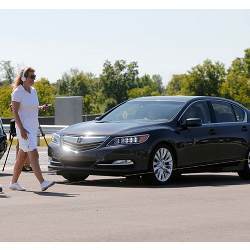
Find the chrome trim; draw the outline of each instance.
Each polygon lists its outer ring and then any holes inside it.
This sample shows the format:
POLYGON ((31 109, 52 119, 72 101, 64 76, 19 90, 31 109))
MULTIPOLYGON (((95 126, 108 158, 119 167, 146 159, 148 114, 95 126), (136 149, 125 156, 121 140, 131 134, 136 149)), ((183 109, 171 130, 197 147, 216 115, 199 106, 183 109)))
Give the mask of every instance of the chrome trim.
POLYGON ((93 136, 93 138, 105 138, 105 140, 99 142, 93 143, 82 144, 80 143, 72 143, 64 141, 63 138, 65 136, 74 137, 76 138, 83 137, 85 136, 77 135, 61 135, 61 147, 65 146, 71 149, 71 150, 75 150, 77 152, 84 152, 96 149, 102 146, 103 145, 109 140, 110 136, 93 136), (92 148, 83 149, 85 148, 82 147, 86 146, 87 147, 88 145, 92 145, 94 144, 99 144, 92 148))
POLYGON ((218 165, 230 163, 237 162, 243 162, 249 160, 247 159, 242 159, 242 160, 226 161, 225 162, 213 163, 203 164, 194 166, 186 167, 176 167, 175 170, 185 169, 190 168, 196 168, 201 167, 214 165, 218 165))
POLYGON ((70 143, 78 145, 84 145, 104 142, 107 138, 107 136, 91 136, 73 135, 63 135, 62 137, 62 141, 68 143, 70 143))
POLYGON ((57 161, 51 160, 50 159, 48 163, 49 165, 58 166, 62 166, 62 163, 57 161))
POLYGON ((135 164, 133 163, 120 164, 116 164, 110 163, 111 164, 106 163, 100 163, 95 165, 100 166, 131 166, 135 164))

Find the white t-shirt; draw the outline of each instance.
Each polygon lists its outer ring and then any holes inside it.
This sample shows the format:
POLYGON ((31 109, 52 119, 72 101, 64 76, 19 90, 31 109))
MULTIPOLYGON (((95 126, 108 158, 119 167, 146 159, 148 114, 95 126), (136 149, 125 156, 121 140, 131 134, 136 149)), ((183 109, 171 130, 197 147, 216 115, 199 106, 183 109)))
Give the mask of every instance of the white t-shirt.
POLYGON ((12 93, 12 101, 18 102, 20 103, 20 107, 18 112, 19 116, 24 128, 30 133, 37 133, 37 130, 39 125, 38 120, 38 113, 39 103, 37 93, 35 89, 36 88, 31 87, 31 93, 25 90, 23 86, 19 85, 12 93))

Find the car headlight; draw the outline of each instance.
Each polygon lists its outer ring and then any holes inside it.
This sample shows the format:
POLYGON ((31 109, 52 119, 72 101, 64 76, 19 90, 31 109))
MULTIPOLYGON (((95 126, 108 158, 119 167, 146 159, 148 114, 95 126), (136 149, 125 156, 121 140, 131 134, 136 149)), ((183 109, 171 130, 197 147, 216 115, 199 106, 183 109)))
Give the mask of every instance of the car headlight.
POLYGON ((149 134, 146 134, 142 135, 127 136, 121 137, 116 137, 110 141, 107 145, 108 146, 126 145, 130 145, 139 144, 143 143, 147 141, 149 137, 149 134))
POLYGON ((56 133, 52 134, 52 137, 51 142, 59 145, 60 143, 60 135, 56 133))

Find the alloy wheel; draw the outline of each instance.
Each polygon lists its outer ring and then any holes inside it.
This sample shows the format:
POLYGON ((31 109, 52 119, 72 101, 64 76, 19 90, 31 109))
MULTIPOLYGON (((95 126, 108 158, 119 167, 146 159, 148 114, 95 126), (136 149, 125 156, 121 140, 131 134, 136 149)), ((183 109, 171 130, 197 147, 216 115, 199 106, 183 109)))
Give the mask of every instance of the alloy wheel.
MULTIPOLYGON (((170 151, 166 148, 159 148, 155 153, 153 160, 153 169, 155 176, 159 182, 165 182, 170 178, 173 168, 173 158, 170 151)), ((250 162, 250 159, 249 160, 250 162)))

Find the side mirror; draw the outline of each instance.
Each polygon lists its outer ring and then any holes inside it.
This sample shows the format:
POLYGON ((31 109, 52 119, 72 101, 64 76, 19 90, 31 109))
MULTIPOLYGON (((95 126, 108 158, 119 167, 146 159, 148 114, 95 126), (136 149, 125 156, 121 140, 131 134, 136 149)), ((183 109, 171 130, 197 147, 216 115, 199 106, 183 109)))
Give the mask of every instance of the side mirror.
POLYGON ((96 121, 98 121, 100 118, 100 116, 99 116, 94 119, 96 121))
POLYGON ((181 125, 183 127, 198 127, 202 126, 202 122, 200 118, 189 118, 185 120, 181 125))

